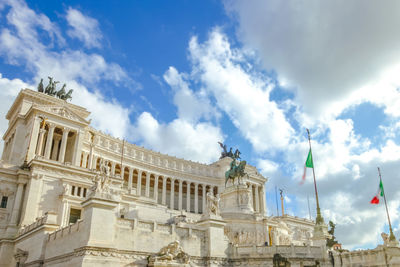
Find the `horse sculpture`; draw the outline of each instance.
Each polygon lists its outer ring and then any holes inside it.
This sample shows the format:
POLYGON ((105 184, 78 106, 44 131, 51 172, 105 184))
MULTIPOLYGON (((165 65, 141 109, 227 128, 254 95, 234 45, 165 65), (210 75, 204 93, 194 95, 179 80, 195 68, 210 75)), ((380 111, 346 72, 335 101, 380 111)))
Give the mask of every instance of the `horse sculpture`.
POLYGON ((49 83, 44 89, 43 84, 43 78, 38 85, 38 89, 37 87, 38 92, 41 92, 51 96, 54 96, 58 98, 66 101, 72 99, 72 95, 73 89, 70 89, 67 93, 66 90, 66 86, 65 82, 61 89, 57 91, 57 89, 56 87, 59 82, 60 81, 54 81, 52 77, 48 77, 49 81, 49 83))
POLYGON ((225 179, 226 177, 225 184, 225 188, 229 179, 233 179, 232 180, 233 185, 234 183, 235 178, 241 179, 246 173, 244 172, 246 164, 246 160, 240 161, 239 165, 236 165, 236 159, 233 159, 232 163, 231 161, 231 166, 230 170, 226 171, 225 174, 225 179))

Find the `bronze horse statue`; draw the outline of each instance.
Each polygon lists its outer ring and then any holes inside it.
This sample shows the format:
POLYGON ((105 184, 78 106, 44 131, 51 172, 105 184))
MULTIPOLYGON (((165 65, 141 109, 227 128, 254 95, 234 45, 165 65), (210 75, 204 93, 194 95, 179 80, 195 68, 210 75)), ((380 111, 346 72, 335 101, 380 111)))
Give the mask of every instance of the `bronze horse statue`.
POLYGON ((225 182, 225 186, 226 188, 227 181, 230 179, 232 179, 232 183, 234 183, 235 178, 242 178, 246 173, 244 172, 246 164, 246 160, 240 161, 239 165, 236 165, 236 159, 233 159, 232 163, 231 161, 231 166, 230 170, 226 171, 225 174, 225 178, 226 178, 225 182))

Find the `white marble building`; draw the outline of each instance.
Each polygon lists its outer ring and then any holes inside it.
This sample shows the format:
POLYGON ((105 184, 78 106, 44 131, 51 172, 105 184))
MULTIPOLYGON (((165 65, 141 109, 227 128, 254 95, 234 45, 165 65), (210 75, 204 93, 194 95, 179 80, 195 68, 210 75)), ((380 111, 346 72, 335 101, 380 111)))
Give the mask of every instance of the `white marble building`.
POLYGON ((291 262, 292 266, 308 266, 330 264, 324 246, 312 246, 318 243, 313 235, 314 222, 286 215, 282 217, 267 217, 265 197, 265 184, 267 180, 252 166, 246 166, 242 184, 233 186, 230 181, 225 189, 225 172, 229 170, 232 159, 227 157, 208 165, 177 158, 149 150, 112 137, 91 127, 87 118, 90 113, 84 108, 36 91, 24 89, 18 95, 6 116, 9 124, 4 136, 4 148, 0 165, 0 266, 202 266, 273 266, 274 257, 281 256, 278 260, 291 262))

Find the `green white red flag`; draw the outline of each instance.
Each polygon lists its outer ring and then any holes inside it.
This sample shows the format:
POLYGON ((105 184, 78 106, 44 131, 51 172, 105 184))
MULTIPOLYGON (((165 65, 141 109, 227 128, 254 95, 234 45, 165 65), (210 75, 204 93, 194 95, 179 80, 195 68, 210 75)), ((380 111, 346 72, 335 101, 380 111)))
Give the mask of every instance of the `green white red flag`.
POLYGON ((380 197, 383 197, 384 192, 382 180, 380 180, 380 181, 377 192, 376 194, 370 202, 372 204, 379 204, 380 200, 379 196, 380 197))
POLYGON ((304 166, 304 171, 301 183, 302 185, 305 181, 306 175, 306 173, 307 168, 313 168, 313 163, 312 154, 311 147, 310 149, 304 166))

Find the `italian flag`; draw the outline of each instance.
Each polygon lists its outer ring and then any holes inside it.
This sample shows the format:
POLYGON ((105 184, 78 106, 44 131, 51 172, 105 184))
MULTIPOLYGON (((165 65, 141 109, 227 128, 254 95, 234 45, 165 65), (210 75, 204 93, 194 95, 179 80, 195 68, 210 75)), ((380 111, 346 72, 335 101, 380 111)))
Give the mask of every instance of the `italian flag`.
POLYGON ((384 192, 383 185, 382 181, 380 180, 379 186, 376 194, 370 202, 372 204, 379 204, 379 197, 383 197, 384 196, 384 192))
POLYGON ((313 163, 312 154, 311 147, 310 149, 304 166, 304 172, 302 178, 301 184, 303 184, 305 181, 306 176, 306 172, 307 168, 313 168, 313 163))

